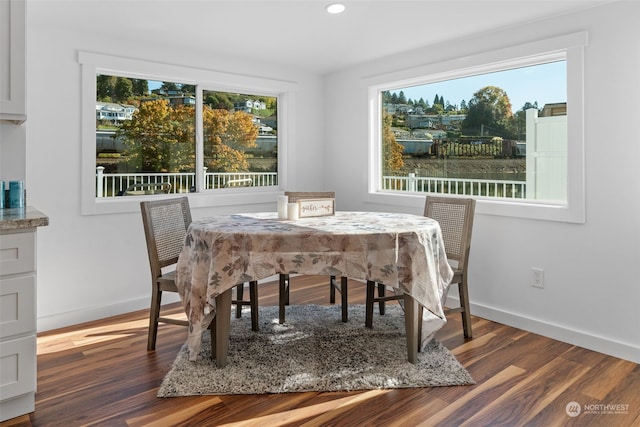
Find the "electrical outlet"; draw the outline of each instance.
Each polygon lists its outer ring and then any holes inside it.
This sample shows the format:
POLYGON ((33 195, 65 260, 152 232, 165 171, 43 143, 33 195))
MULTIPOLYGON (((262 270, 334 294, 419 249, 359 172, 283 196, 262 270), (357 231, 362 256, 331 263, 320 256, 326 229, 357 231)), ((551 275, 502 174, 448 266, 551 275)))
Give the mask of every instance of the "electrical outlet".
POLYGON ((532 281, 531 286, 543 289, 544 287, 544 270, 540 268, 533 268, 531 269, 532 273, 532 281))

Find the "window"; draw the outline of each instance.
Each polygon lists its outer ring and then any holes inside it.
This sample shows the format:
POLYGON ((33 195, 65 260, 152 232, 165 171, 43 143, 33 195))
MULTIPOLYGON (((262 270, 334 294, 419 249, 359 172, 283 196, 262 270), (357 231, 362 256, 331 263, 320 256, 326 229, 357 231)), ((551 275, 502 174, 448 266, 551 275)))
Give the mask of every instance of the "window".
POLYGON ((368 196, 375 200, 424 196, 424 193, 473 196, 479 200, 478 211, 495 214, 576 222, 584 222, 584 205, 582 111, 582 50, 586 42, 586 34, 580 33, 466 58, 462 69, 459 61, 431 65, 408 71, 369 79, 371 169, 368 196))
POLYGON ((139 209, 139 199, 154 197, 158 194, 188 193, 198 197, 193 206, 213 204, 245 204, 248 192, 253 202, 272 200, 274 194, 285 185, 286 177, 282 153, 286 150, 287 132, 278 130, 292 98, 288 94, 296 87, 293 83, 186 68, 86 53, 80 55, 83 75, 83 214, 131 211, 139 209))
POLYGON ((382 171, 381 189, 389 191, 406 191, 479 196, 483 197, 537 200, 543 200, 549 203, 566 204, 566 117, 567 113, 566 88, 566 60, 552 62, 413 86, 397 88, 380 92, 382 157, 380 167, 382 171))

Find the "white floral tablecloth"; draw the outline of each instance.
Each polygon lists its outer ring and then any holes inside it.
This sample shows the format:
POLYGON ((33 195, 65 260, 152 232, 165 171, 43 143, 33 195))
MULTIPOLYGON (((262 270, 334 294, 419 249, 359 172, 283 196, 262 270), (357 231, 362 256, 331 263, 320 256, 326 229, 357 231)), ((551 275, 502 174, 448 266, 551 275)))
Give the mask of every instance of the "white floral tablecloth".
POLYGON ((202 334, 215 315, 215 297, 240 283, 266 278, 280 273, 318 275, 329 275, 381 282, 411 296, 426 309, 423 315, 422 342, 426 343, 446 321, 443 311, 443 301, 453 274, 446 257, 439 225, 435 220, 422 216, 397 213, 353 212, 341 211, 332 216, 304 218, 294 221, 277 219, 277 213, 253 213, 218 216, 193 222, 190 227, 177 266, 177 284, 190 325, 188 343, 191 360, 195 360, 200 351, 202 334))

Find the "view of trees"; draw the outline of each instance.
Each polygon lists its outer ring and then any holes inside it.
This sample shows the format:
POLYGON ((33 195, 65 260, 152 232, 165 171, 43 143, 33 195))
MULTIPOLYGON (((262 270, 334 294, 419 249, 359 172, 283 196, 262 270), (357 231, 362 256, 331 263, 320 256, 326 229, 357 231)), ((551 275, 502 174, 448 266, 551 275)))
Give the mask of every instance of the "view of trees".
MULTIPOLYGON (((159 88, 150 92, 148 81, 115 76, 97 75, 97 101, 131 105, 137 107, 131 120, 122 120, 117 123, 104 123, 102 127, 115 128, 117 137, 125 146, 123 165, 128 172, 193 172, 195 168, 195 109, 192 103, 171 103, 167 95, 195 97, 195 86, 164 81, 159 88)), ((248 171, 248 164, 245 149, 255 147, 259 131, 252 114, 242 111, 236 111, 236 106, 243 104, 249 99, 265 102, 266 108, 252 113, 266 117, 276 113, 276 97, 251 97, 247 95, 207 91, 203 100, 204 165, 211 171, 226 172, 248 171)))
POLYGON ((125 156, 128 169, 132 171, 170 172, 193 171, 195 163, 195 118, 192 107, 181 105, 172 108, 166 100, 156 100, 142 103, 139 109, 133 116, 132 120, 125 120, 117 131, 117 136, 124 141, 126 147, 125 156))
POLYGON ((213 109, 206 105, 203 112, 204 146, 205 165, 212 171, 234 172, 248 170, 248 164, 243 149, 254 147, 258 134, 258 128, 253 124, 251 115, 241 111, 230 112, 223 109, 213 109))
POLYGON ((146 96, 150 94, 147 80, 135 79, 104 75, 98 75, 96 80, 97 88, 97 95, 96 100, 103 102, 112 102, 116 103, 135 102, 135 97, 139 97, 146 96))
POLYGON ((438 130, 445 133, 446 138, 438 137, 438 155, 443 152, 451 152, 452 147, 459 144, 468 144, 474 139, 492 145, 482 150, 478 148, 461 150, 456 148, 456 152, 477 153, 481 152, 499 154, 502 150, 502 140, 518 141, 524 138, 526 129, 526 110, 532 108, 538 109, 538 104, 528 102, 514 114, 508 94, 502 89, 496 86, 485 86, 476 91, 468 102, 462 100, 459 106, 451 105, 442 94, 436 94, 431 105, 421 97, 418 101, 408 99, 403 91, 383 91, 381 95, 383 105, 395 105, 395 114, 388 114, 383 107, 382 137, 383 169, 386 174, 403 168, 403 146, 396 141, 393 130, 406 132, 411 135, 419 129, 407 127, 407 118, 411 115, 433 116, 432 127, 422 130, 421 135, 430 135, 429 130, 438 130), (463 115, 463 120, 444 126, 442 118, 447 115, 463 115))
POLYGON ((393 117, 392 124, 393 128, 403 128, 405 116, 409 114, 440 115, 465 115, 465 119, 460 124, 458 130, 447 129, 447 138, 454 139, 463 136, 473 136, 488 135, 497 136, 507 139, 518 139, 522 134, 524 126, 525 109, 538 108, 537 102, 528 102, 513 115, 512 110, 512 105, 507 93, 502 89, 496 86, 486 86, 476 91, 468 102, 462 100, 459 106, 453 105, 440 94, 435 94, 434 99, 431 105, 421 97, 418 101, 407 99, 402 90, 396 92, 382 91, 382 104, 408 105, 411 109, 411 113, 403 112, 396 113, 393 117))
POLYGON ((475 92, 472 98, 469 102, 466 116, 462 124, 462 128, 471 130, 480 129, 484 126, 506 133, 508 133, 513 122, 512 106, 508 96, 504 90, 495 86, 486 86, 475 92))
POLYGON ((383 175, 393 171, 401 169, 404 165, 404 161, 402 156, 403 150, 403 146, 397 142, 394 134, 391 128, 392 120, 392 116, 385 112, 383 116, 382 143, 383 175))

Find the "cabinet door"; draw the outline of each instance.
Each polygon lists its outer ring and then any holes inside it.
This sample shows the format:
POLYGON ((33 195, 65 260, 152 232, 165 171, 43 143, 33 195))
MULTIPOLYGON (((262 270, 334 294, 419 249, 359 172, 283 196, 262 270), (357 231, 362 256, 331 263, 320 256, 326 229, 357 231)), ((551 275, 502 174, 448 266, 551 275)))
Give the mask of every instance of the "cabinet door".
POLYGON ((0 280, 0 337, 4 338, 26 333, 34 333, 36 328, 35 299, 35 289, 36 279, 35 274, 29 274, 31 275, 8 278, 0 280))
POLYGON ((0 234, 0 271, 3 276, 22 273, 26 273, 35 271, 35 243, 36 235, 34 230, 29 232, 21 232, 6 234, 0 234))
POLYGON ((26 43, 25 0, 0 0, 0 120, 7 120, 22 123, 26 118, 26 43))
POLYGON ((0 347, 0 395, 3 400, 31 392, 36 390, 36 335, 8 341, 3 341, 0 347))

